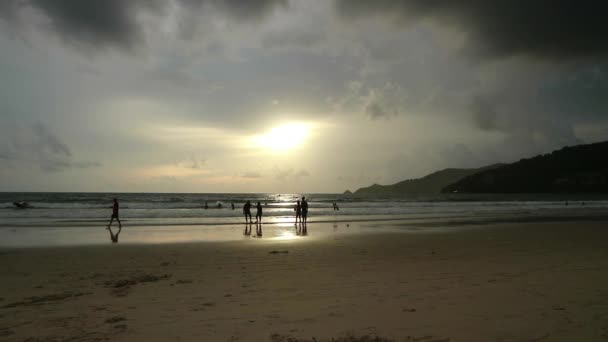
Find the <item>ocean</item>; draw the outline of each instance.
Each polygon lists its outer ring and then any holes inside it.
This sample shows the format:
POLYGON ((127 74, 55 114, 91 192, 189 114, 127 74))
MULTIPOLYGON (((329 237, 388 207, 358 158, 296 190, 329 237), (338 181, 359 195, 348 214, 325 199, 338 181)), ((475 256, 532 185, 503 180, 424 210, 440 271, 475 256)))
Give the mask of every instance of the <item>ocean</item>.
MULTIPOLYGON (((0 193, 0 245, 37 245, 54 244, 46 240, 65 242, 66 236, 57 237, 67 232, 73 236, 94 228, 97 232, 107 225, 111 215, 112 198, 117 198, 120 203, 120 218, 124 227, 134 228, 139 226, 139 232, 159 232, 161 227, 166 239, 184 230, 191 232, 205 232, 206 236, 244 223, 242 211, 243 204, 248 200, 254 205, 258 202, 262 203, 264 215, 263 221, 266 227, 285 227, 294 223, 294 204, 297 199, 306 196, 309 203, 309 223, 350 224, 354 223, 398 220, 414 226, 446 226, 478 223, 565 220, 603 220, 608 218, 608 195, 588 194, 438 194, 410 196, 401 198, 350 198, 340 194, 269 194, 265 193, 249 194, 224 193, 220 194, 188 193, 0 193), (29 203, 29 209, 16 208, 12 202, 23 202, 29 203), (333 209, 334 201, 339 206, 338 212, 333 209), (206 201, 209 209, 203 209, 206 201), (233 202, 236 209, 230 209, 233 202)), ((255 207, 251 212, 255 217, 255 207)))

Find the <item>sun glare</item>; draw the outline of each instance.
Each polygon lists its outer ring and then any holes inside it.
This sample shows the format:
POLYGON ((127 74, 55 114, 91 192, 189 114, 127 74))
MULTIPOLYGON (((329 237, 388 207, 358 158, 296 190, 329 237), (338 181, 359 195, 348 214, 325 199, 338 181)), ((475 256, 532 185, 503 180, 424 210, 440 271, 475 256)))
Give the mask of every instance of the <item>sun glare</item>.
POLYGON ((306 125, 298 123, 291 123, 289 124, 285 124, 274 128, 262 135, 256 137, 256 140, 259 145, 263 147, 278 151, 283 151, 292 149, 298 147, 305 140, 309 133, 309 129, 306 125))

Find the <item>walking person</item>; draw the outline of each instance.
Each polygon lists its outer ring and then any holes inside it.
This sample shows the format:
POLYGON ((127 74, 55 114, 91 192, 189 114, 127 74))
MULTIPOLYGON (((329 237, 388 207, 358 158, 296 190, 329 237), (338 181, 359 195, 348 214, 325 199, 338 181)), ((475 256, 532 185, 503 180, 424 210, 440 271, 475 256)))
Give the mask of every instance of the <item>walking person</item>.
POLYGON ((262 221, 262 217, 263 213, 262 206, 260 202, 258 202, 256 208, 257 209, 256 214, 256 223, 261 223, 262 221))
POLYGON ((247 201, 244 206, 243 208, 243 212, 245 217, 245 221, 250 223, 254 222, 252 220, 251 209, 251 205, 250 201, 247 201))
POLYGON ((296 204, 294 208, 294 210, 296 213, 296 217, 295 224, 299 223, 297 222, 300 221, 301 223, 301 213, 302 213, 301 209, 302 209, 301 205, 300 200, 297 200, 296 204))
POLYGON ((112 210, 113 208, 111 219, 107 227, 107 229, 110 229, 114 219, 116 219, 119 225, 119 230, 121 227, 121 222, 119 219, 119 204, 117 199, 115 198, 113 199, 113 203, 112 210))
POLYGON ((307 222, 308 204, 305 197, 302 197, 301 206, 301 215, 302 222, 303 222, 305 226, 307 222))

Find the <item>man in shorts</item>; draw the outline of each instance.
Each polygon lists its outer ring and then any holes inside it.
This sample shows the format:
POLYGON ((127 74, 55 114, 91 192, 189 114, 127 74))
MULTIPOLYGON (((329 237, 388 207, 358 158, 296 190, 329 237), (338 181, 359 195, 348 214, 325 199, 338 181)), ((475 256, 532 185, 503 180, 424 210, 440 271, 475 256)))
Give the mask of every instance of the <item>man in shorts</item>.
POLYGON ((121 228, 121 222, 119 219, 119 204, 117 199, 115 197, 113 200, 113 204, 112 208, 113 210, 110 222, 108 226, 107 225, 107 229, 110 229, 114 219, 116 219, 119 225, 119 228, 121 228))
POLYGON ((302 221, 305 225, 307 222, 308 204, 305 197, 302 197, 301 205, 302 217, 302 221))
POLYGON ((244 206, 243 209, 243 211, 245 218, 246 223, 252 223, 251 206, 252 206, 250 202, 251 201, 247 201, 244 206))
POLYGON ((301 223, 301 213, 302 213, 301 209, 302 209, 301 205, 300 200, 297 200, 295 207, 294 208, 295 213, 296 211, 296 215, 295 224, 296 224, 300 221, 301 223))

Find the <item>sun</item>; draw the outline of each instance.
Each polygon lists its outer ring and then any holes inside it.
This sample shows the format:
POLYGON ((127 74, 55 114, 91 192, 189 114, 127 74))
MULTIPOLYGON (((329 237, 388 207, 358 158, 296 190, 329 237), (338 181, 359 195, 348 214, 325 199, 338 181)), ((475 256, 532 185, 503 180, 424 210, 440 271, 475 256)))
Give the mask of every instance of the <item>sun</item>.
POLYGON ((309 134, 309 129, 307 125, 300 123, 290 123, 275 127, 264 134, 257 136, 255 139, 259 146, 277 151, 284 151, 293 149, 301 145, 304 140, 306 139, 309 134))

